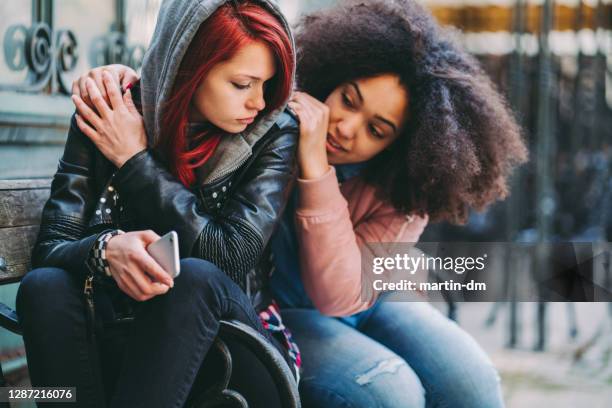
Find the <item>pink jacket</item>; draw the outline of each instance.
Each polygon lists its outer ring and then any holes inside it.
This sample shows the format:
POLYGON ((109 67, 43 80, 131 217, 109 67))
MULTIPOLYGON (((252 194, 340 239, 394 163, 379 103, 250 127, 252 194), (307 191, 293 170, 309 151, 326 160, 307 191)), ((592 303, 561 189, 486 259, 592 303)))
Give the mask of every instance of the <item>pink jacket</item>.
POLYGON ((391 205, 375 197, 375 189, 356 177, 339 186, 334 167, 330 167, 329 171, 319 179, 313 180, 298 179, 299 199, 296 215, 297 234, 300 245, 300 258, 302 278, 306 291, 317 309, 323 314, 335 316, 344 316, 353 314, 368 308, 376 301, 376 294, 372 293, 369 299, 362 299, 361 284, 361 251, 366 242, 417 242, 428 221, 428 217, 408 216, 397 212, 391 205))

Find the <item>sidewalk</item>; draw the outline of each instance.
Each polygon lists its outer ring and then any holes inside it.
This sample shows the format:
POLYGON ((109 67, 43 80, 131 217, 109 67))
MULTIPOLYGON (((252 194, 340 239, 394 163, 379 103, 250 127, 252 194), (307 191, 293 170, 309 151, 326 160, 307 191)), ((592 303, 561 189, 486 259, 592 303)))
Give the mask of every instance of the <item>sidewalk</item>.
POLYGON ((505 401, 508 408, 552 407, 557 408, 574 408, 578 407, 601 408, 612 406, 612 319, 608 314, 608 305, 603 303, 575 303, 578 336, 572 340, 569 334, 567 303, 549 303, 547 318, 547 346, 544 352, 532 352, 536 338, 535 303, 522 303, 519 309, 521 327, 518 337, 518 346, 514 349, 505 348, 508 336, 508 304, 498 310, 496 322, 490 327, 486 327, 485 322, 492 307, 491 303, 464 303, 459 305, 458 314, 459 324, 474 336, 487 352, 501 375, 505 401))

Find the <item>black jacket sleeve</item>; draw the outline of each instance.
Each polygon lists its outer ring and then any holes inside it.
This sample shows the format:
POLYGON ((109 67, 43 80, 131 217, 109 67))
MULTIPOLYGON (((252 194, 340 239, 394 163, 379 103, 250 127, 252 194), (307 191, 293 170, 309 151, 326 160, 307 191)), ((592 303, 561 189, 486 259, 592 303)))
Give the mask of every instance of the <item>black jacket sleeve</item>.
POLYGON ((86 275, 88 271, 87 262, 89 254, 98 234, 86 236, 86 226, 96 201, 96 194, 92 176, 96 147, 79 129, 73 116, 70 127, 67 141, 63 155, 59 162, 58 169, 52 181, 50 197, 43 208, 41 226, 37 240, 32 252, 32 267, 52 266, 62 268, 75 273, 86 275))
POLYGON ((228 199, 220 211, 213 213, 202 208, 203 199, 182 184, 160 164, 151 151, 144 151, 133 157, 120 168, 115 175, 113 184, 137 216, 138 222, 148 225, 160 235, 175 229, 178 233, 181 257, 192 256, 212 261, 244 289, 248 271, 254 267, 270 237, 288 198, 290 186, 296 175, 295 156, 298 132, 297 127, 280 128, 272 128, 266 136, 267 142, 261 151, 257 152, 243 177, 233 187, 228 199))

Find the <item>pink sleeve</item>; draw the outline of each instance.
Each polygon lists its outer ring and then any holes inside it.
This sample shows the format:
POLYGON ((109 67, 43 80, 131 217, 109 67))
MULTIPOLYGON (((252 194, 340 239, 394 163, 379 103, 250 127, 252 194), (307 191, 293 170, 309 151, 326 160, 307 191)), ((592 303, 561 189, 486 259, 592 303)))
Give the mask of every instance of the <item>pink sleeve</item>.
POLYGON ((427 218, 414 217, 410 219, 398 213, 390 206, 381 206, 356 226, 352 222, 348 204, 339 188, 334 168, 330 167, 329 171, 319 179, 313 180, 298 179, 299 201, 296 217, 297 232, 300 243, 300 260, 303 283, 308 294, 317 309, 323 314, 337 316, 350 315, 366 309, 376 301, 376 295, 372 294, 366 299, 362 299, 361 283, 361 250, 366 242, 416 242, 427 223, 427 218))

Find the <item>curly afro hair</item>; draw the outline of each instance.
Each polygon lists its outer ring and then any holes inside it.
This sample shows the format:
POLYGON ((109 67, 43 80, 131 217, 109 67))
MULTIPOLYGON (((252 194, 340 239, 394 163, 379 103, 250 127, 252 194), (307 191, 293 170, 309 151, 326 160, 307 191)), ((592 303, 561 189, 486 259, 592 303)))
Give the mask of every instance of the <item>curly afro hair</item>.
POLYGON ((475 59, 456 44, 450 31, 440 28, 428 12, 413 0, 388 0, 352 1, 341 1, 334 7, 304 16, 297 25, 298 63, 298 87, 322 101, 337 87, 347 81, 389 73, 397 75, 410 96, 409 119, 400 136, 390 148, 369 161, 364 173, 365 180, 378 187, 380 198, 391 202, 396 209, 404 213, 428 214, 432 221, 446 220, 455 223, 465 223, 470 207, 479 210, 508 194, 507 179, 514 167, 528 160, 520 129, 502 97, 475 59))

